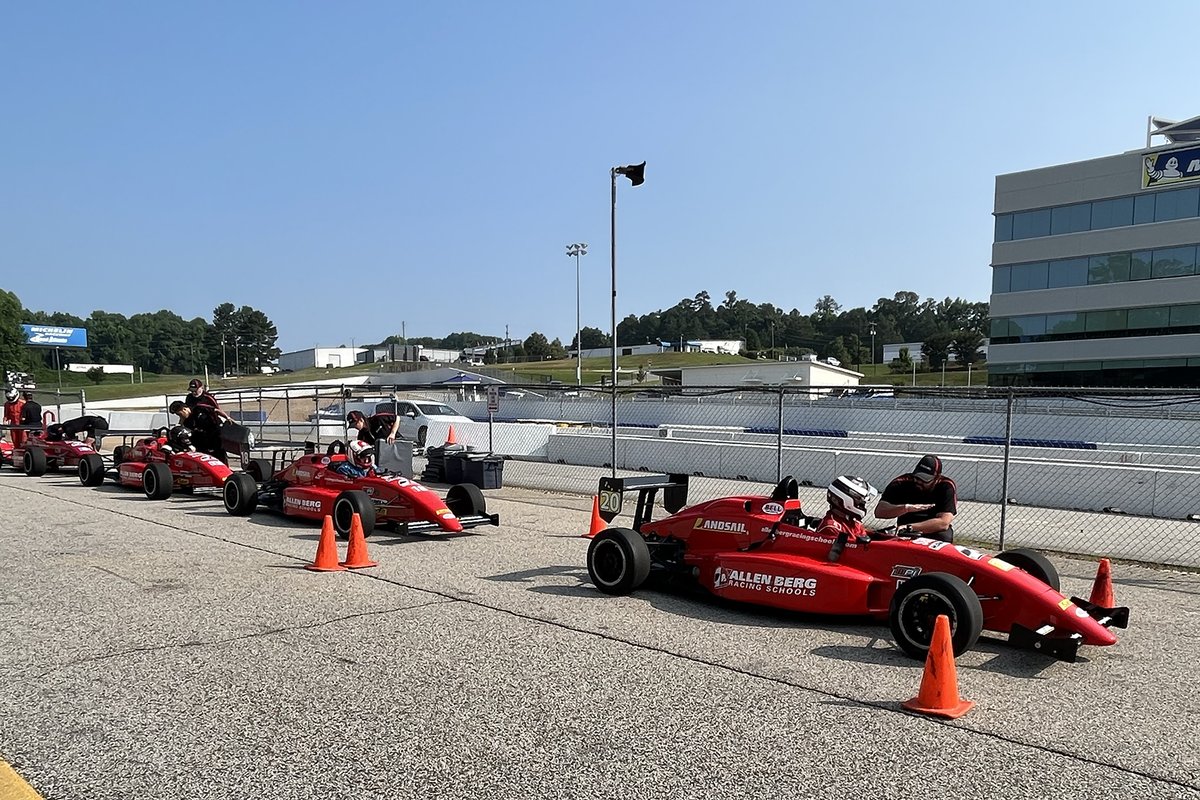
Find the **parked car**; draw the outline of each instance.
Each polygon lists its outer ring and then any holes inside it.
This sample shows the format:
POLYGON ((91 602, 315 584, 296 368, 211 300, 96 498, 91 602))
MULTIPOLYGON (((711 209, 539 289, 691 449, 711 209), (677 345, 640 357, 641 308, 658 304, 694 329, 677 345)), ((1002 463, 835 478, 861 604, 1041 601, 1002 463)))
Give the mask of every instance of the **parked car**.
POLYGON ((374 413, 395 413, 401 418, 398 434, 401 438, 415 442, 418 447, 425 447, 430 423, 443 423, 448 425, 473 422, 470 418, 463 415, 449 405, 432 401, 391 400, 377 403, 374 408, 374 413))

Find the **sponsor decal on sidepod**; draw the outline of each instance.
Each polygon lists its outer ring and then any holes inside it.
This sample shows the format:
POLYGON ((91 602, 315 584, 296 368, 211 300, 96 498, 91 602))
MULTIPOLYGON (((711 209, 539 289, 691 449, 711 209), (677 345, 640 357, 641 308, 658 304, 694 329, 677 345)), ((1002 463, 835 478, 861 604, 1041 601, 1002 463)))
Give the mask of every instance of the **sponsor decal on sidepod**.
POLYGON ((730 587, 768 593, 807 596, 815 596, 818 583, 816 578, 800 576, 786 576, 717 567, 714 573, 713 584, 715 589, 730 587))

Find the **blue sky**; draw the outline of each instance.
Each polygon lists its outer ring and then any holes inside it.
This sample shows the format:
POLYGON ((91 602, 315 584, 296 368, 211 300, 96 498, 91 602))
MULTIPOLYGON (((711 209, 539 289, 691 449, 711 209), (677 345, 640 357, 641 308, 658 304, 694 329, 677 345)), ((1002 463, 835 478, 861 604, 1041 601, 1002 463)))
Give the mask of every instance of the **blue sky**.
POLYGON ((1194 4, 1166 2, 1137 11, 1125 3, 981 3, 607 2, 290 3, 4 3, 0 20, 0 284, 36 310, 137 312, 167 308, 191 319, 226 301, 260 308, 278 325, 283 349, 377 341, 391 334, 442 336, 458 329, 521 339, 535 330, 568 343, 575 331, 575 273, 564 245, 584 240, 582 325, 609 328, 609 167, 647 160, 646 184, 618 186, 618 316, 647 313, 703 291, 809 311, 824 293, 853 308, 905 289, 929 296, 987 300, 995 175, 1139 148, 1149 114, 1179 119, 1200 114, 1183 66, 1194 4))

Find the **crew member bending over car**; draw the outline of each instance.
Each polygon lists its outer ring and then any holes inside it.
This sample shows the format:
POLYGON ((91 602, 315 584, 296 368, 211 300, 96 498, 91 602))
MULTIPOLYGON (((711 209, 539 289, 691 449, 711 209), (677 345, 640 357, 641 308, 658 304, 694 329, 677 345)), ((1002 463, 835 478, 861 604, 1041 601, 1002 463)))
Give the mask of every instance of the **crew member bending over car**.
POLYGON ((46 430, 46 441, 58 441, 78 439, 78 433, 86 433, 84 443, 99 449, 100 440, 108 428, 108 422, 104 417, 87 415, 62 422, 49 425, 46 430))
POLYGON ((350 428, 358 429, 358 440, 372 445, 377 444, 380 439, 385 439, 388 444, 394 443, 399 426, 399 417, 395 414, 384 412, 367 417, 361 411, 352 411, 347 414, 347 422, 350 428))
POLYGON ((212 455, 224 463, 228 464, 228 455, 223 445, 221 433, 222 419, 216 410, 206 405, 189 406, 183 401, 174 401, 169 408, 170 413, 178 415, 180 424, 190 432, 193 444, 198 451, 212 455))
POLYGON ((330 464, 329 469, 347 477, 358 478, 375 475, 374 462, 375 449, 372 445, 360 440, 355 440, 350 443, 348 447, 347 459, 343 461, 336 461, 330 464))
POLYGON ((873 513, 879 519, 897 519, 900 526, 910 526, 913 531, 925 537, 950 542, 954 541, 952 523, 957 512, 956 499, 956 486, 953 480, 943 475, 941 459, 934 455, 926 455, 921 458, 913 472, 898 476, 889 483, 873 513))

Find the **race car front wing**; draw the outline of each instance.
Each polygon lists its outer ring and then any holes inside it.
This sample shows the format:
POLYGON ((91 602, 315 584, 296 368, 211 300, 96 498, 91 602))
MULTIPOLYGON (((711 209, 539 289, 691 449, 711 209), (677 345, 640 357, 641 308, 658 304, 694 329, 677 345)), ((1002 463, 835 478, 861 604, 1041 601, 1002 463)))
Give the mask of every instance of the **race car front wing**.
MULTIPOLYGON (((1065 636, 1055 636, 1056 626, 1049 624, 1033 629, 1015 623, 1009 633, 1009 643, 1016 647, 1038 651, 1067 662, 1075 662, 1079 646, 1084 642, 1081 634, 1075 633, 1065 636)), ((1128 623, 1129 609, 1125 607, 1105 608, 1077 597, 1071 597, 1070 600, 1104 627, 1126 628, 1128 623)))

